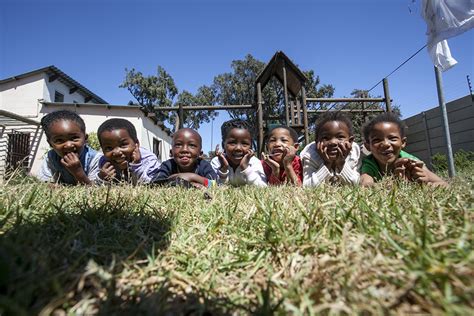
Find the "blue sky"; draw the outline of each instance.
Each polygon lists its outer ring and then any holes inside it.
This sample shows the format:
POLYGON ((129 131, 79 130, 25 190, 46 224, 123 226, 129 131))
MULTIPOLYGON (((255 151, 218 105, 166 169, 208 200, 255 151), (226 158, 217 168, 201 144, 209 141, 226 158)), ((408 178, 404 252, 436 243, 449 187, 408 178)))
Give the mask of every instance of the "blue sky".
MULTIPOLYGON (((366 89, 371 87, 426 43, 426 25, 420 14, 420 0, 351 0, 304 1, 236 0, 113 1, 109 0, 82 1, 76 0, 1 0, 0 5, 0 78, 9 77, 49 65, 54 65, 112 104, 124 104, 133 99, 126 89, 117 88, 124 78, 124 69, 133 67, 145 74, 155 74, 157 65, 163 66, 172 76, 179 89, 194 92, 201 85, 211 83, 215 75, 230 71, 231 60, 244 58, 247 53, 266 62, 279 50, 283 51, 303 70, 313 69, 320 77, 322 83, 331 84, 336 88, 335 97, 349 96, 353 88, 366 89)), ((401 105, 402 116, 407 117, 437 105, 437 97, 433 67, 427 52, 424 50, 389 78, 390 92, 395 104, 401 105)), ((453 57, 458 60, 458 65, 443 74, 445 96, 448 101, 468 94, 466 75, 474 82, 474 34, 472 30, 448 41, 453 57)), ((227 117, 223 111, 214 122, 213 145, 220 140, 220 125, 227 117)), ((204 139, 204 151, 210 150, 210 124, 200 129, 204 139)), ((380 85, 372 91, 375 95, 382 95, 383 91, 380 85)))

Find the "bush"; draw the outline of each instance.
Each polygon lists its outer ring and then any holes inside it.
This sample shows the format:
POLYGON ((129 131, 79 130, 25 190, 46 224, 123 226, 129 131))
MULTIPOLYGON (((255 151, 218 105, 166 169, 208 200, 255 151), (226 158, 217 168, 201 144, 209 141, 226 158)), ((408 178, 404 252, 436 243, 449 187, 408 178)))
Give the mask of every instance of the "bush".
MULTIPOLYGON (((454 154, 454 159, 455 167, 458 171, 470 169, 470 168, 474 168, 474 152, 470 151, 465 151, 461 149, 454 154)), ((448 170, 448 163, 447 156, 440 153, 438 153, 432 156, 432 163, 433 167, 436 172, 442 172, 448 170)))
POLYGON ((88 138, 87 142, 90 147, 96 150, 100 151, 101 149, 97 134, 98 133, 93 132, 88 134, 88 138))

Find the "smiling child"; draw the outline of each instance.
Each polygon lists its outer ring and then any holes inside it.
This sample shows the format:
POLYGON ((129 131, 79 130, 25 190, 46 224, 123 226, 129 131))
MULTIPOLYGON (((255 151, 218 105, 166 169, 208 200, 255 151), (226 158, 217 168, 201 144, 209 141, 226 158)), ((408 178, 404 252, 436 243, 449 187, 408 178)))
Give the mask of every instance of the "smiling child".
POLYGON ((99 182, 124 181, 134 183, 149 183, 158 171, 160 164, 155 154, 145 149, 140 147, 135 128, 132 123, 125 119, 115 118, 106 121, 99 126, 97 134, 104 156, 100 159, 99 166, 100 170, 95 178, 99 182))
POLYGON ((416 157, 402 150, 406 147, 405 126, 403 122, 395 115, 391 113, 383 113, 371 120, 363 129, 365 147, 370 150, 371 154, 362 160, 361 173, 361 186, 370 186, 381 179, 385 176, 393 175, 403 180, 434 185, 447 185, 444 181, 435 174, 426 168, 425 164, 416 157))
POLYGON ((290 127, 281 125, 270 130, 266 137, 267 149, 268 154, 262 153, 263 157, 262 163, 269 185, 278 185, 286 183, 290 183, 301 187, 302 181, 302 176, 303 172, 302 167, 302 163, 296 152, 299 146, 298 141, 298 137, 296 131, 290 127))
POLYGON ((87 135, 85 132, 85 124, 81 117, 74 112, 64 110, 60 110, 45 115, 41 120, 41 125, 46 135, 47 141, 52 148, 47 154, 37 177, 42 181, 69 184, 91 184, 90 177, 97 172, 100 155, 86 144, 87 140, 87 135))
POLYGON ((303 162, 303 186, 317 186, 324 182, 332 184, 358 184, 360 176, 358 170, 360 155, 360 148, 354 141, 352 122, 344 115, 340 112, 329 112, 321 116, 316 123, 315 137, 316 141, 311 143, 304 148, 300 155, 303 162))
POLYGON ((216 147, 216 156, 211 161, 212 168, 215 170, 219 177, 218 180, 221 183, 230 184, 234 186, 241 186, 246 184, 250 184, 258 186, 267 186, 267 179, 264 172, 262 164, 258 158, 254 157, 254 152, 252 149, 252 138, 248 123, 239 119, 234 119, 223 123, 221 128, 223 152, 219 150, 219 146, 216 147))
POLYGON ((201 158, 202 152, 202 139, 198 132, 189 128, 184 128, 178 130, 173 136, 171 152, 170 153, 172 158, 164 162, 160 168, 154 180, 155 181, 178 178, 191 182, 193 185, 201 187, 210 187, 211 185, 216 183, 217 176, 209 163, 201 158))

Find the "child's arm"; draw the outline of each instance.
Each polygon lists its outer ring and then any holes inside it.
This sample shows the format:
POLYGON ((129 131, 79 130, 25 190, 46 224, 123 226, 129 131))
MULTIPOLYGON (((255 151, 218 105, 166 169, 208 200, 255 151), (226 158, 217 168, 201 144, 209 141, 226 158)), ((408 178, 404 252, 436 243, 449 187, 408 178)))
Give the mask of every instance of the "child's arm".
POLYGON ((62 165, 71 173, 76 180, 78 184, 84 184, 88 185, 92 184, 92 183, 86 174, 77 154, 71 152, 67 154, 60 160, 62 165))
POLYGON ((324 181, 332 176, 331 172, 325 163, 324 159, 320 156, 319 152, 323 150, 321 144, 312 143, 305 148, 301 153, 301 157, 303 165, 303 186, 318 186, 324 182, 324 181))
POLYGON ((156 155, 150 152, 144 152, 144 156, 140 152, 139 146, 137 146, 132 156, 133 158, 132 162, 129 165, 131 172, 137 176, 139 183, 150 183, 155 176, 157 174, 161 164, 160 164, 156 155))
POLYGON ((342 161, 338 161, 338 170, 340 170, 339 175, 343 183, 352 184, 358 184, 360 180, 360 175, 358 171, 360 158, 360 147, 355 143, 346 142, 339 144, 338 148, 340 155, 342 161))
POLYGON ((373 177, 365 173, 363 173, 360 177, 360 185, 363 187, 369 187, 374 185, 375 183, 373 177))
POLYGON ((48 152, 45 157, 42 164, 40 169, 36 177, 40 180, 44 182, 52 182, 57 181, 53 178, 55 173, 53 163, 52 165, 50 157, 49 152, 48 152))
POLYGON ((178 177, 189 182, 198 187, 208 187, 209 185, 209 181, 214 181, 209 179, 208 179, 197 174, 193 173, 177 173, 179 174, 174 174, 170 176, 170 179, 176 178, 178 177))
POLYGON ((447 183, 434 173, 432 172, 428 169, 427 168, 422 161, 412 161, 410 162, 411 172, 411 178, 415 181, 419 183, 426 183, 435 186, 447 186, 447 183))
POLYGON ((228 169, 229 165, 227 160, 225 157, 223 152, 219 150, 219 145, 217 145, 215 151, 216 157, 214 157, 211 161, 211 165, 214 170, 219 177, 220 182, 226 182, 227 179, 229 174, 229 170, 228 169))
POLYGON ((111 181, 116 177, 116 170, 114 166, 109 162, 108 161, 104 163, 104 165, 100 169, 98 173, 98 176, 99 182, 102 181, 110 182, 111 181))
POLYGON ((283 164, 288 182, 298 186, 302 186, 301 181, 299 177, 293 167, 293 162, 296 156, 296 148, 292 146, 290 147, 285 148, 283 159, 283 164))
POLYGON ((257 158, 253 157, 254 153, 253 150, 249 150, 249 151, 243 158, 240 164, 241 172, 244 176, 246 180, 247 184, 263 187, 267 187, 267 179, 261 163, 257 158))

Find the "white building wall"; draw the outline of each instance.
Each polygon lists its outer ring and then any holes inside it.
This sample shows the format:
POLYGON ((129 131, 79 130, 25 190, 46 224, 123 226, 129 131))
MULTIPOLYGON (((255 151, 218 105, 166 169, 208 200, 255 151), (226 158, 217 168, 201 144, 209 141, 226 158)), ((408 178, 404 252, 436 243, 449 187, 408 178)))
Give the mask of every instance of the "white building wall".
POLYGON ((46 89, 44 97, 45 101, 50 102, 54 102, 55 91, 57 91, 64 95, 64 103, 73 103, 75 102, 80 103, 84 103, 85 99, 83 95, 82 95, 77 91, 69 95, 70 88, 66 85, 59 80, 61 79, 57 79, 52 82, 47 82, 46 89))
POLYGON ((45 82, 44 80, 45 74, 37 74, 29 77, 7 82, 0 85, 0 109, 12 112, 21 115, 25 117, 34 119, 38 118, 40 105, 38 103, 38 99, 44 98, 44 90, 45 82))

